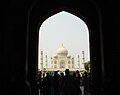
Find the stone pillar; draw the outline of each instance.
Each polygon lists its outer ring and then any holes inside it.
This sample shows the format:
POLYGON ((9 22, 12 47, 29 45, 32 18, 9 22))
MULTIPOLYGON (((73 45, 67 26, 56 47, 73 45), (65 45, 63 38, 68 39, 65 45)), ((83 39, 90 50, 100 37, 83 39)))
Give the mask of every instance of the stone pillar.
POLYGON ((41 66, 41 70, 43 71, 43 51, 41 51, 41 64, 40 62, 41 66))
POLYGON ((78 54, 78 66, 80 70, 80 58, 78 54))
POLYGON ((72 68, 74 68, 74 56, 72 59, 72 68))
POLYGON ((44 57, 46 58, 45 62, 46 64, 46 68, 48 68, 48 62, 47 55, 44 57))
POLYGON ((85 69, 84 65, 85 61, 84 51, 82 51, 82 64, 81 69, 84 70, 85 70, 85 69))

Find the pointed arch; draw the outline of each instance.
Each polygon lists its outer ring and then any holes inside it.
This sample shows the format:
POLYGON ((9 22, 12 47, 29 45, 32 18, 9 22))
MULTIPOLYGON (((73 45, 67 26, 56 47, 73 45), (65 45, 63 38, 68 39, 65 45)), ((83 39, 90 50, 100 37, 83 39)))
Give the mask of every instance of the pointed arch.
POLYGON ((86 24, 88 26, 90 38, 89 37, 90 43, 90 51, 91 69, 92 67, 91 72, 92 86, 91 86, 93 90, 91 93, 91 95, 97 95, 101 93, 100 89, 101 89, 103 85, 104 69, 103 49, 102 36, 101 18, 101 14, 99 8, 94 3, 89 0, 52 0, 54 1, 47 0, 49 1, 44 0, 41 3, 41 0, 38 0, 31 8, 28 15, 28 31, 27 50, 26 64, 28 81, 29 81, 32 86, 33 93, 36 93, 36 88, 33 87, 36 85, 36 78, 38 58, 38 41, 39 35, 38 37, 39 32, 39 28, 43 21, 49 17, 59 12, 64 11, 68 12, 82 19, 86 24))

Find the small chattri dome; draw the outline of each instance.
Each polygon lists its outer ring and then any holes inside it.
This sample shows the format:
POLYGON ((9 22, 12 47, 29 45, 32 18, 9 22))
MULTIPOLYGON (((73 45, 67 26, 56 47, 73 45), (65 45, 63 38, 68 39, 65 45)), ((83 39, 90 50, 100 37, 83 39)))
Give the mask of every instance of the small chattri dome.
POLYGON ((57 55, 63 56, 67 56, 68 55, 68 51, 63 45, 63 44, 58 48, 57 53, 57 55))

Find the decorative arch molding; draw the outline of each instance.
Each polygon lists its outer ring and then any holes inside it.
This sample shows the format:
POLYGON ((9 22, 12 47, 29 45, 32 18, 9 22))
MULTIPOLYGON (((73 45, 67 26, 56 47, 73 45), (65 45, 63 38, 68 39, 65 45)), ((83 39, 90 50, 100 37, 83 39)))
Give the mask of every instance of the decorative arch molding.
POLYGON ((26 68, 26 73, 27 78, 31 85, 33 93, 36 93, 36 95, 37 95, 35 85, 36 85, 36 75, 38 67, 38 47, 39 31, 40 25, 48 18, 53 15, 62 11, 65 11, 74 15, 80 18, 85 22, 88 27, 89 30, 90 52, 91 70, 91 76, 92 82, 91 89, 92 87, 91 94, 92 95, 99 95, 103 86, 104 70, 103 50, 102 37, 101 17, 100 11, 98 7, 90 0, 50 0, 36 0, 34 4, 31 7, 29 11, 28 16, 27 39, 27 43, 26 68))
POLYGON ((60 68, 65 68, 65 62, 66 61, 62 60, 60 62, 60 68))

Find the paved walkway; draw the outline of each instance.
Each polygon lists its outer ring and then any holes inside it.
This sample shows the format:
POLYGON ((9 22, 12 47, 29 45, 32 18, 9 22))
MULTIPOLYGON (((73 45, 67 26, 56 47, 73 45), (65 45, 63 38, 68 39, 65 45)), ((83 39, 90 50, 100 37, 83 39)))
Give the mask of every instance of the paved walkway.
POLYGON ((82 91, 82 95, 85 93, 83 93, 84 91, 84 86, 80 86, 80 87, 82 91))
MULTIPOLYGON (((80 86, 80 87, 82 91, 82 95, 84 95, 84 86, 80 86)), ((40 95, 40 88, 39 90, 39 95, 40 95)))

